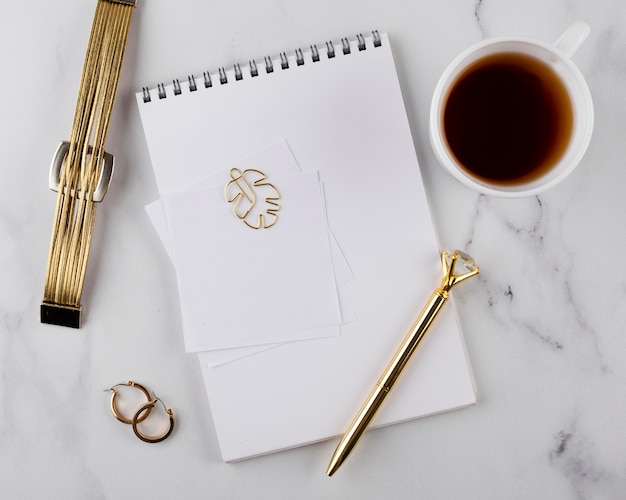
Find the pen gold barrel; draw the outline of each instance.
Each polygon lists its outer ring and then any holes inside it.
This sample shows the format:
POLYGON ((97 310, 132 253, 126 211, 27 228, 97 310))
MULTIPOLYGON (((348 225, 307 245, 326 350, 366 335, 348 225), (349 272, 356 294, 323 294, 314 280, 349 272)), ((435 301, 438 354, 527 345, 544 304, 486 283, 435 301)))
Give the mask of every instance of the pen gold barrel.
POLYGON ((373 389, 340 441, 332 457, 326 472, 331 477, 346 459, 354 448, 371 422, 406 365, 424 337, 430 326, 445 303, 448 297, 447 291, 438 288, 433 293, 410 329, 404 340, 397 350, 373 389))

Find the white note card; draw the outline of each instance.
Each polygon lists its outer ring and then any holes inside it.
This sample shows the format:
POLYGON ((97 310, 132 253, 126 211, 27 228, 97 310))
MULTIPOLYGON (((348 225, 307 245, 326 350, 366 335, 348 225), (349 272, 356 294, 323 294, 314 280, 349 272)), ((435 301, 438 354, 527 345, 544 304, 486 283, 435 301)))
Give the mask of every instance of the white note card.
MULTIPOLYGON (((315 338, 328 335, 328 330, 321 328, 341 325, 341 316, 322 198, 317 173, 274 175, 271 165, 261 165, 267 175, 267 181, 278 188, 280 196, 276 222, 269 228, 253 229, 233 213, 234 206, 225 200, 225 187, 230 179, 228 170, 222 172, 222 186, 188 190, 163 197, 175 257, 182 311, 185 324, 185 344, 188 352, 193 352, 315 338)), ((257 204, 263 205, 263 200, 259 199, 257 204)))
MULTIPOLYGON (((217 167, 211 163, 206 166, 207 177, 175 192, 183 199, 190 192, 202 189, 217 188, 224 183, 225 171, 231 168, 252 169, 271 165, 272 175, 299 174, 301 171, 285 140, 280 140, 245 158, 233 160, 227 166, 217 167)), ((291 330, 288 334, 276 332, 274 325, 271 333, 263 334, 258 330, 253 338, 241 347, 222 347, 203 352, 203 362, 208 366, 216 366, 249 356, 277 345, 281 342, 288 341, 339 335, 340 331, 339 324, 328 326, 312 328, 301 325, 291 330)), ((328 228, 328 236, 341 313, 341 323, 347 323, 355 320, 355 314, 344 285, 354 277, 351 270, 330 228, 328 228)), ((146 206, 146 211, 172 262, 174 261, 172 243, 163 200, 159 199, 146 206)), ((184 339, 202 337, 202 333, 209 335, 205 324, 202 329, 189 332, 187 327, 183 328, 184 339)), ((304 206, 319 207, 316 199, 314 204, 306 202, 304 206)), ((184 301, 181 305, 183 311, 188 310, 188 304, 184 301)), ((204 289, 200 294, 205 298, 207 294, 204 289)), ((189 266, 189 261, 185 260, 183 266, 189 266)), ((228 345, 242 343, 233 341, 228 345)), ((254 213, 249 218, 254 220, 254 213)), ((323 241, 321 233, 319 241, 323 241)))

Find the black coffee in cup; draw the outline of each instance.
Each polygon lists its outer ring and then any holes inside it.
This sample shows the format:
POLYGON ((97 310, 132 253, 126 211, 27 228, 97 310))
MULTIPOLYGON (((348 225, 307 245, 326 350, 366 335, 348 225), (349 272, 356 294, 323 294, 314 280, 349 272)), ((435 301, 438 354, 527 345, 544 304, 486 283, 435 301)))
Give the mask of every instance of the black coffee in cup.
POLYGON ((492 184, 507 185, 523 184, 542 176, 558 162, 566 150, 572 134, 574 116, 572 103, 567 89, 557 74, 546 63, 526 54, 511 52, 504 52, 485 56, 471 64, 455 79, 443 101, 442 125, 444 140, 459 164, 470 174, 492 184))

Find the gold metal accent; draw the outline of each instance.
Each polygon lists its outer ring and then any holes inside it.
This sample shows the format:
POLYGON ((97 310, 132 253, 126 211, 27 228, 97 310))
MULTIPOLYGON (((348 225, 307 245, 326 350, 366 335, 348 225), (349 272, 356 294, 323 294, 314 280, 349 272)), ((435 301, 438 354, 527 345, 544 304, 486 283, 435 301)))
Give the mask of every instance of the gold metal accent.
MULTIPOLYGON (((115 160, 113 155, 104 151, 103 162, 100 169, 100 176, 94 189, 92 199, 95 202, 101 202, 104 198, 109 187, 114 170, 114 166, 115 160)), ((54 191, 59 192, 59 187, 61 170, 70 148, 70 141, 62 141, 54 154, 50 169, 49 178, 49 188, 54 191)), ((79 194, 72 190, 71 195, 78 198, 79 194)), ((92 155, 92 148, 88 147, 88 155, 92 155)))
MULTIPOLYGON (((125 417, 117 408, 117 400, 118 394, 115 388, 119 386, 126 386, 135 388, 141 391, 146 397, 146 401, 151 401, 153 397, 145 387, 133 381, 127 381, 129 382, 117 384, 107 390, 112 392, 110 404, 111 411, 118 420, 126 424, 133 424, 133 419, 125 417)), ((138 422, 142 421, 149 416, 151 409, 150 407, 138 422)))
POLYGON ((448 298, 450 289, 459 283, 479 273, 479 268, 470 256, 459 250, 452 251, 446 250, 441 254, 442 270, 442 280, 440 286, 434 291, 386 368, 347 430, 341 439, 329 463, 326 474, 331 477, 339 468, 354 448, 371 422, 411 357, 416 350, 448 298), (457 267, 465 266, 458 274, 457 267))
POLYGON ((69 141, 61 146, 55 155, 51 172, 53 187, 58 191, 56 208, 50 245, 41 315, 41 322, 78 328, 80 323, 81 299, 95 219, 96 203, 104 197, 113 169, 113 157, 105 152, 104 147, 116 94, 130 25, 136 1, 124 0, 98 0, 84 63, 76 107, 69 141))
POLYGON ((271 227, 277 222, 280 205, 277 203, 280 199, 280 195, 276 187, 269 182, 265 182, 267 178, 266 174, 256 169, 247 169, 242 172, 236 168, 232 168, 229 173, 231 179, 225 187, 225 195, 227 202, 233 203, 233 213, 249 227, 255 229, 267 228, 271 227), (257 201, 257 188, 272 194, 265 197, 264 201, 267 206, 263 212, 263 207, 259 207, 257 201), (251 223, 248 219, 254 208, 257 215, 256 225, 251 223))
POLYGON ((172 410, 167 408, 163 402, 158 398, 154 397, 152 400, 140 407, 133 417, 132 422, 133 431, 138 438, 147 443, 158 443, 170 436, 174 428, 174 415, 172 410), (163 406, 169 418, 169 428, 162 434, 158 436, 148 436, 142 433, 137 424, 147 417, 147 415, 154 407, 158 400, 163 406), (145 416, 141 415, 146 412, 145 416))

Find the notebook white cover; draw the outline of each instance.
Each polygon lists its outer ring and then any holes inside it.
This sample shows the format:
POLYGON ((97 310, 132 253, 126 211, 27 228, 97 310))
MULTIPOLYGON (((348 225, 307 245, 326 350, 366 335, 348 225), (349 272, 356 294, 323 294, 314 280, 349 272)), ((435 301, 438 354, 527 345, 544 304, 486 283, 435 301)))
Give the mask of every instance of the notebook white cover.
MULTIPOLYGON (((343 433, 434 288, 439 284, 441 269, 438 249, 387 35, 382 34, 380 46, 374 46, 373 37, 365 37, 365 50, 359 50, 357 39, 350 41, 350 54, 344 54, 340 43, 334 46, 335 58, 327 58, 326 48, 320 48, 320 62, 313 62, 310 50, 303 53, 304 64, 298 66, 295 54, 288 55, 289 69, 282 69, 279 57, 273 60, 274 72, 266 73, 264 63, 259 63, 259 75, 251 78, 248 66, 241 67, 243 78, 237 81, 233 70, 224 72, 229 82, 222 85, 213 74, 213 86, 206 89, 198 78, 198 90, 190 92, 185 81, 178 96, 171 85, 163 87, 167 98, 161 99, 151 90, 151 102, 144 102, 144 92, 136 95, 159 190, 162 195, 185 187, 207 176, 207 164, 224 165, 236 154, 242 158, 284 138, 303 172, 318 171, 325 188, 328 223, 355 277, 346 285, 357 319, 343 327, 339 337, 292 342, 213 368, 198 353, 223 459, 233 461, 326 439, 343 433)), ((453 306, 447 305, 374 421, 376 427, 474 404, 475 392, 453 306)))

